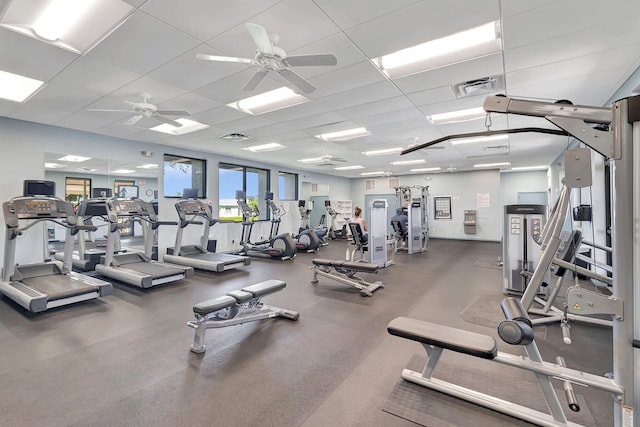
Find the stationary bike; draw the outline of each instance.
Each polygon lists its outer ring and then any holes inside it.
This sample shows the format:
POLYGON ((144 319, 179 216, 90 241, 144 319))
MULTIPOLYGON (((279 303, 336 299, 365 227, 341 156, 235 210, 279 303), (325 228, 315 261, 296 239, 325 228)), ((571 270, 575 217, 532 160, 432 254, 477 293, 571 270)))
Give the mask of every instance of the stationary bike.
MULTIPOLYGON (((242 229, 242 234, 240 244, 243 249, 237 254, 259 257, 266 257, 283 260, 294 259, 296 252, 296 244, 289 233, 277 234, 280 222, 280 218, 274 216, 271 221, 271 230, 269 239, 261 242, 251 242, 251 234, 255 218, 259 218, 259 210, 255 207, 250 207, 246 201, 246 193, 237 190, 236 195, 237 202, 243 214, 242 229)), ((265 200, 270 201, 271 197, 268 192, 265 200)))

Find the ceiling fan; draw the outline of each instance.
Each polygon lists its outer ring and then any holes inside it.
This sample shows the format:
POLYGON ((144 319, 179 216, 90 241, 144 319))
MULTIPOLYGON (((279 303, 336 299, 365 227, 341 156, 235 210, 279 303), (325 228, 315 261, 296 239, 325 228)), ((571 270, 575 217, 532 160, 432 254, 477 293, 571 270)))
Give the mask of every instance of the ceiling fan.
POLYGON ((182 124, 165 116, 190 116, 189 112, 177 110, 158 110, 157 107, 149 102, 151 95, 147 93, 140 94, 142 102, 123 101, 132 107, 128 110, 122 109, 88 109, 88 111, 109 112, 127 112, 135 114, 123 123, 126 125, 133 125, 143 118, 151 118, 176 127, 181 127, 182 124))
POLYGON ((260 67, 242 89, 248 91, 254 90, 269 72, 276 71, 284 78, 304 93, 310 93, 316 89, 312 84, 290 68, 297 66, 337 66, 337 58, 332 53, 287 56, 285 51, 277 45, 279 38, 276 34, 268 35, 266 29, 259 25, 246 22, 245 26, 257 47, 254 59, 200 54, 195 55, 198 59, 214 61, 246 63, 259 66, 260 67))
POLYGON ((326 155, 321 156, 319 161, 315 164, 319 166, 332 166, 338 163, 335 162, 347 162, 347 159, 335 156, 328 154, 324 154, 326 155))

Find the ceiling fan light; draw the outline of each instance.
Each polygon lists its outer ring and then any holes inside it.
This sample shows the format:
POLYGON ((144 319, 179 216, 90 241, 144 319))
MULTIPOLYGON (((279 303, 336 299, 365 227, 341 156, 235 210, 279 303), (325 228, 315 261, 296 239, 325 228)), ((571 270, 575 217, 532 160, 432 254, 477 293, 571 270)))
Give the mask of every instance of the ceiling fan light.
POLYGON ((366 136, 372 134, 367 129, 363 127, 359 127, 340 131, 333 132, 317 135, 314 136, 325 141, 343 141, 360 137, 366 136))

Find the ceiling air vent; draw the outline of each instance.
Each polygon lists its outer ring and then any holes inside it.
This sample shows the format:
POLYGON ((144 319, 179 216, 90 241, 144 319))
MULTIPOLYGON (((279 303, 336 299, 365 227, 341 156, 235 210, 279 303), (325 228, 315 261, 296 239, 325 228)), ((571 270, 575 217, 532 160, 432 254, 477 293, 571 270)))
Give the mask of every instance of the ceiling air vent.
POLYGON ((221 139, 233 141, 238 142, 246 141, 252 138, 250 137, 240 133, 231 133, 226 135, 220 136, 221 139))
POLYGON ((502 75, 492 76, 458 83, 451 86, 457 98, 479 95, 504 90, 504 79, 502 75))

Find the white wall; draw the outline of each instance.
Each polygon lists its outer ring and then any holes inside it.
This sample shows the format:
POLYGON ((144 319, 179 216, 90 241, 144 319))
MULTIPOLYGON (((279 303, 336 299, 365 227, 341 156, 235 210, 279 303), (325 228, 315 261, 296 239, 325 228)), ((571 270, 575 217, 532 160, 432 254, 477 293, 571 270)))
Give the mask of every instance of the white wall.
POLYGON ((501 202, 503 206, 513 204, 517 204, 518 200, 517 196, 519 192, 541 192, 548 193, 547 171, 527 171, 525 172, 507 172, 501 173, 500 181, 501 187, 501 202))
MULTIPOLYGON (((163 153, 178 154, 207 160, 207 193, 213 204, 213 212, 218 212, 218 162, 224 162, 271 169, 271 188, 277 196, 278 172, 284 168, 266 164, 164 145, 134 141, 0 117, 0 140, 4 162, 0 175, 3 183, 0 189, 0 202, 22 194, 22 187, 24 179, 44 179, 44 152, 50 152, 75 154, 99 158, 147 163, 157 163, 161 169, 163 153), (151 157, 145 157, 140 153, 144 150, 156 153, 151 157)), ((24 263, 41 261, 42 255, 33 248, 44 248, 45 229, 36 226, 19 243, 15 262, 24 263)), ((285 171, 299 174, 299 186, 304 180, 329 184, 333 198, 349 198, 349 180, 320 173, 311 173, 295 170, 285 171)), ((211 229, 210 237, 218 239, 219 251, 236 247, 241 233, 241 224, 218 224, 211 229)), ((176 220, 177 216, 174 206, 175 199, 159 196, 159 219, 164 220, 176 220)), ((174 246, 176 226, 162 226, 159 230, 160 253, 164 253, 164 248, 174 246)), ((297 230, 300 218, 292 215, 280 225, 282 233, 297 230)), ((200 229, 194 227, 185 234, 185 243, 198 241, 200 229)), ((254 236, 268 235, 270 222, 257 223, 254 236)), ((163 181, 160 176, 157 183, 160 196, 163 190, 163 181)), ((4 226, 0 235, 4 242, 4 226)), ((0 248, 0 256, 5 250, 0 248)))
MULTIPOLYGON (((429 206, 430 236, 437 238, 496 241, 501 241, 501 226, 500 173, 496 170, 477 171, 403 176, 398 177, 400 186, 430 186, 429 206), (434 220, 433 216, 434 210, 433 200, 434 196, 452 196, 452 220, 434 220), (477 210, 477 234, 465 234, 463 225, 464 217, 464 210, 477 210), (478 207, 478 194, 489 194, 489 207, 478 207)), ((376 182, 376 190, 365 190, 365 179, 356 179, 351 181, 351 192, 354 205, 364 206, 365 194, 394 194, 395 190, 389 187, 389 178, 378 178, 376 182)))

